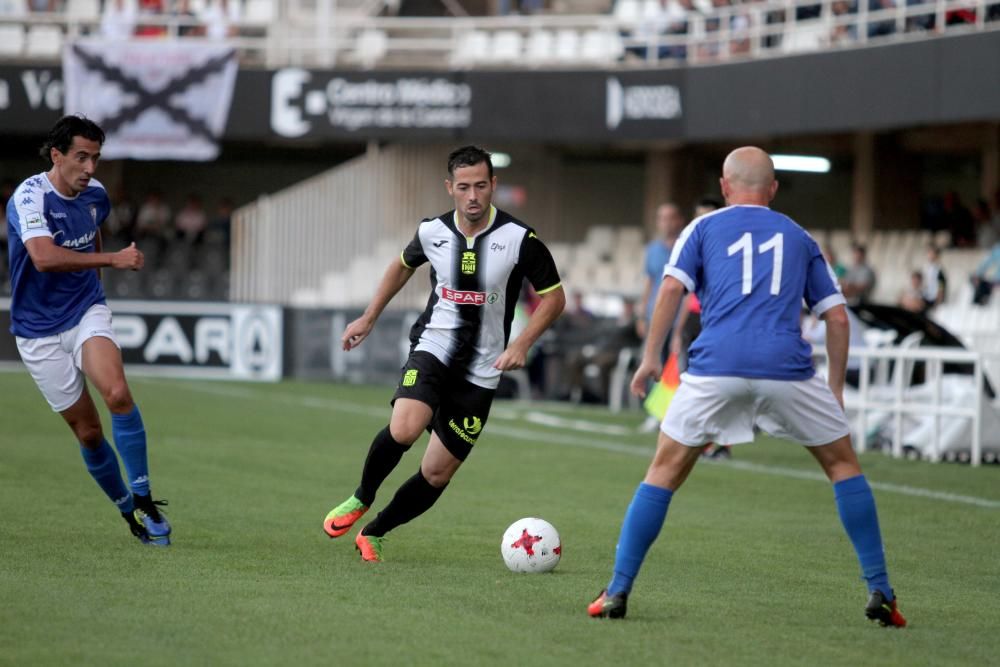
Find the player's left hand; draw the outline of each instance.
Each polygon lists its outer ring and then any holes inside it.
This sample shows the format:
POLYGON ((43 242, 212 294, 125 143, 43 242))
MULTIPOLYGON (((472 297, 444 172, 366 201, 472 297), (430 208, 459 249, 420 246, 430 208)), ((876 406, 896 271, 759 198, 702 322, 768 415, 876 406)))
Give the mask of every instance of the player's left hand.
POLYGON ((630 387, 632 394, 640 398, 645 398, 647 393, 646 387, 650 381, 657 381, 661 373, 662 369, 659 364, 648 361, 644 359, 636 371, 632 379, 630 387))
POLYGON ((500 371, 505 371, 514 370, 522 368, 526 365, 527 350, 523 351, 514 345, 510 345, 497 359, 493 366, 500 371))

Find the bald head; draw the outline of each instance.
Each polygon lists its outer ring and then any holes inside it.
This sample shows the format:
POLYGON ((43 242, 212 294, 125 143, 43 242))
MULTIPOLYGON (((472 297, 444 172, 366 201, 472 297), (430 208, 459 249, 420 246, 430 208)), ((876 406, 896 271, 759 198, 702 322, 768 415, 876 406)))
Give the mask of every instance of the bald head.
POLYGON ((777 189, 777 184, 775 180, 773 162, 766 152, 756 147, 748 146, 736 149, 729 154, 724 162, 721 182, 724 196, 729 204, 752 204, 765 205, 769 204, 777 189))

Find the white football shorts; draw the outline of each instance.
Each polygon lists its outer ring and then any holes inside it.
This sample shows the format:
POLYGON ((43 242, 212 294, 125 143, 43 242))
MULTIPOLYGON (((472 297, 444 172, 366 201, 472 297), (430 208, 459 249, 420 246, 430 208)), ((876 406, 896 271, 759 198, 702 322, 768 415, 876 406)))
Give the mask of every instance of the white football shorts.
POLYGON ((843 410, 824 380, 819 376, 803 381, 707 376, 696 376, 685 373, 661 425, 661 430, 669 437, 687 446, 699 446, 709 443, 728 445, 752 442, 754 438, 754 426, 773 436, 794 441, 809 447, 828 444, 850 433, 850 428, 843 410))
POLYGON ((78 325, 60 334, 37 338, 16 337, 16 343, 23 362, 45 398, 55 412, 61 412, 73 406, 82 395, 85 385, 85 379, 82 369, 82 349, 85 341, 94 337, 106 337, 119 346, 112 329, 112 313, 105 304, 95 304, 88 309, 78 325))

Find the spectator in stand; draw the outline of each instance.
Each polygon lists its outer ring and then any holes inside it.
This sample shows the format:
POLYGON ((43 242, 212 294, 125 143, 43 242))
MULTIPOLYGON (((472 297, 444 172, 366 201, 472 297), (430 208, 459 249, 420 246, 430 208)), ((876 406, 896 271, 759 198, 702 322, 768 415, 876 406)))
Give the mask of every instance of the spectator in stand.
POLYGON ((838 259, 830 244, 825 244, 822 249, 823 255, 834 274, 834 275, 838 282, 847 274, 847 268, 838 259))
MULTIPOLYGON (((637 334, 644 339, 647 333, 647 324, 652 313, 663 277, 664 267, 668 264, 673 246, 686 223, 679 207, 671 203, 664 203, 657 208, 655 222, 655 236, 647 245, 645 250, 643 295, 640 304, 637 334)), ((665 363, 669 350, 669 334, 661 355, 661 361, 665 363)))
POLYGON ((572 295, 572 299, 570 307, 566 309, 562 317, 574 328, 584 329, 590 326, 594 320, 594 316, 592 312, 584 306, 583 295, 580 291, 575 291, 572 295))
POLYGON ((233 200, 227 197, 223 197, 219 202, 214 215, 209 222, 205 235, 207 243, 228 247, 230 243, 231 218, 234 208, 233 200))
POLYGON ((173 18, 177 20, 177 35, 180 37, 199 37, 204 36, 205 32, 204 26, 198 24, 197 17, 190 7, 190 0, 175 0, 171 13, 173 18))
POLYGON ((112 202, 111 212, 107 220, 102 227, 102 233, 119 242, 123 248, 133 240, 133 231, 136 215, 136 207, 123 188, 119 188, 112 202))
POLYGON ((949 191, 942 200, 942 214, 945 228, 951 232, 952 242, 953 247, 963 248, 974 247, 976 243, 976 231, 972 215, 962 203, 957 191, 949 191))
POLYGON ((973 303, 977 305, 987 305, 994 287, 1000 283, 1000 241, 992 247, 987 257, 980 264, 972 275, 971 280, 974 290, 973 303))
POLYGON ((854 306, 869 300, 874 289, 876 281, 876 275, 874 269, 867 263, 866 248, 862 243, 854 243, 852 251, 853 255, 853 262, 840 282, 842 292, 849 305, 854 306))
POLYGON ((605 403, 609 397, 610 377, 617 363, 622 350, 638 348, 642 342, 636 333, 636 303, 626 298, 623 303, 623 312, 617 319, 615 328, 598 336, 593 342, 570 354, 566 362, 566 372, 568 376, 570 400, 578 403, 588 399, 596 399, 605 403), (596 383, 588 383, 588 377, 592 377, 595 372, 598 379, 596 383))
POLYGON ((994 224, 995 217, 991 213, 990 207, 988 203, 985 199, 979 199, 972 213, 976 234, 977 247, 987 249, 992 247, 1000 238, 994 224))
POLYGON ((222 0, 213 0, 206 6, 201 18, 205 25, 205 35, 212 40, 223 40, 234 36, 238 33, 236 26, 241 19, 239 10, 240 6, 238 1, 222 0))
MULTIPOLYGON (((867 29, 869 38, 871 38, 893 34, 896 30, 894 17, 885 18, 884 15, 876 20, 869 20, 867 29)), ((894 10, 896 6, 895 0, 868 0, 869 4, 869 12, 874 13, 882 13, 890 10, 894 10)))
POLYGON ((545 4, 544 0, 498 0, 498 5, 497 14, 504 16, 514 14, 528 15, 541 13, 544 9, 545 4))
POLYGON ((187 196, 185 204, 176 215, 174 222, 174 227, 177 234, 177 238, 191 245, 199 244, 208 225, 208 218, 200 197, 194 194, 187 196))
POLYGON ((900 294, 898 301, 898 306, 910 312, 922 314, 925 313, 928 307, 924 297, 924 289, 923 276, 920 271, 913 271, 910 275, 909 286, 903 289, 900 294))
POLYGON ((855 19, 848 17, 854 17, 857 12, 857 7, 855 3, 848 0, 835 0, 832 4, 832 10, 835 22, 831 35, 831 44, 841 44, 855 42, 858 34, 855 19))
POLYGON ((0 187, 0 256, 0 266, 6 266, 8 251, 8 230, 6 214, 6 209, 8 201, 15 191, 17 185, 12 179, 4 179, 0 187))
POLYGON ((932 308, 944 302, 947 292, 947 279, 940 261, 940 250, 931 242, 927 247, 927 261, 922 270, 923 297, 928 309, 932 308))
MULTIPOLYGON (((936 17, 932 8, 928 13, 924 14, 909 16, 906 20, 906 32, 919 31, 929 31, 934 29, 936 17)), ((926 4, 926 0, 906 0, 907 6, 920 6, 926 4)))
MULTIPOLYGON (((139 18, 144 19, 153 18, 162 19, 165 13, 164 0, 138 0, 139 4, 139 18)), ((164 37, 168 34, 166 25, 161 23, 153 24, 139 24, 134 33, 137 37, 164 37)))
POLYGON ((102 14, 100 28, 102 37, 111 41, 124 41, 132 38, 135 31, 137 16, 134 4, 128 0, 106 0, 102 14))
POLYGON ((137 241, 145 241, 154 243, 161 250, 167 239, 171 216, 171 211, 158 191, 153 190, 148 193, 137 214, 135 226, 135 237, 137 241))
POLYGON ((65 0, 29 0, 28 5, 30 11, 34 13, 52 13, 63 12, 65 8, 65 0))

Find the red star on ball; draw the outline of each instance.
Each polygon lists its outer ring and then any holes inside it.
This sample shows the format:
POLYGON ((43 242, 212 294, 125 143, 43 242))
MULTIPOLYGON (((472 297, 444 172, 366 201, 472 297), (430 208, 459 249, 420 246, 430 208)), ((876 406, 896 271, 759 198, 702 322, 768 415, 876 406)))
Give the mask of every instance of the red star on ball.
POLYGON ((523 529, 522 535, 517 541, 512 544, 512 548, 523 548, 529 556, 534 556, 533 545, 544 539, 540 536, 531 536, 526 529, 523 529))

